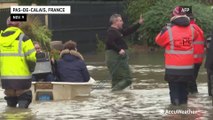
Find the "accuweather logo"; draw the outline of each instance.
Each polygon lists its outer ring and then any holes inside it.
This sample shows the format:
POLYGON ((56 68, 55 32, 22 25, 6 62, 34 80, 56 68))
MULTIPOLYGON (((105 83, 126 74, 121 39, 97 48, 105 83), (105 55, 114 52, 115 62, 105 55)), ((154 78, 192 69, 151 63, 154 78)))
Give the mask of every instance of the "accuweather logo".
POLYGON ((192 109, 182 110, 178 109, 176 110, 160 110, 160 113, 163 115, 167 115, 171 114, 169 115, 174 114, 196 114, 200 112, 197 110, 190 110, 192 109))

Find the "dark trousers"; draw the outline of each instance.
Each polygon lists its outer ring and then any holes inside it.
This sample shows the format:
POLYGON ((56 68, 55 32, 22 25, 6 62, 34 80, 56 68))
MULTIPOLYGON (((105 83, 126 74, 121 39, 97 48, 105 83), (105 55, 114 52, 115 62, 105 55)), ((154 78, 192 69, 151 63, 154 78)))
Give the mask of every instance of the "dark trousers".
POLYGON ((36 74, 32 75, 32 81, 36 81, 36 82, 40 81, 49 82, 55 81, 54 75, 51 73, 39 73, 41 74, 36 74))
POLYGON ((190 83, 189 81, 188 89, 189 93, 198 93, 197 85, 196 81, 199 71, 201 64, 194 64, 194 74, 193 79, 190 83))
POLYGON ((32 91, 28 89, 23 90, 7 89, 6 89, 4 93, 5 93, 6 96, 3 98, 7 101, 7 105, 10 107, 16 107, 18 103, 18 107, 21 108, 28 108, 29 105, 32 101, 32 91))
POLYGON ((188 82, 176 82, 173 81, 169 82, 170 98, 172 104, 174 105, 187 104, 188 97, 186 96, 188 96, 188 92, 187 88, 188 86, 188 82))
POLYGON ((116 52, 111 50, 107 50, 106 53, 106 60, 107 66, 112 77, 112 91, 117 91, 122 90, 129 86, 130 84, 131 86, 132 80, 131 73, 128 62, 129 56, 128 58, 128 53, 126 50, 126 54, 125 56, 121 56, 116 52))
POLYGON ((208 92, 209 96, 212 96, 213 90, 213 74, 208 68, 207 70, 208 82, 207 81, 208 85, 208 92))
POLYGON ((169 85, 170 95, 170 99, 172 104, 175 105, 187 104, 188 94, 188 85, 191 80, 192 82, 193 76, 194 75, 173 75, 165 74, 165 80, 168 81, 169 85))

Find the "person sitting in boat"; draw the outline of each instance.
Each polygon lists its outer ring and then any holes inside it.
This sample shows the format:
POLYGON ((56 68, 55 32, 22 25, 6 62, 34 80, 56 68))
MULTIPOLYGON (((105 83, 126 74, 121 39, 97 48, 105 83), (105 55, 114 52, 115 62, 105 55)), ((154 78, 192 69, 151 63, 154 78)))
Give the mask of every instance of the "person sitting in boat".
POLYGON ((63 49, 60 54, 60 58, 56 63, 56 70, 57 76, 59 80, 57 81, 68 82, 88 82, 90 78, 90 76, 82 55, 77 51, 76 47, 77 45, 75 41, 69 40, 64 45, 63 49))
POLYGON ((52 63, 49 58, 49 54, 45 52, 43 52, 39 43, 35 41, 34 44, 34 45, 36 52, 36 59, 37 57, 36 66, 34 72, 33 71, 32 81, 43 81, 48 82, 55 81, 55 76, 54 78, 52 67, 52 63))

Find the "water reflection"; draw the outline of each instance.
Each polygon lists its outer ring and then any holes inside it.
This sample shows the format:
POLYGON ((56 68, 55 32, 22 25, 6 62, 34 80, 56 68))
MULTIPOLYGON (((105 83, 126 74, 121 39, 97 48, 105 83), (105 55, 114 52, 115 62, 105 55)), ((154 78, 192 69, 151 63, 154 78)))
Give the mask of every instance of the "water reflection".
POLYGON ((2 107, 3 111, 1 114, 0 119, 3 120, 32 120, 36 119, 35 116, 34 114, 33 116, 31 109, 26 109, 14 108, 6 107, 3 109, 2 107))
POLYGON ((93 77, 98 81, 97 84, 104 85, 103 89, 96 89, 92 91, 90 97, 76 98, 72 100, 63 101, 45 102, 35 102, 30 105, 29 111, 25 111, 23 112, 18 109, 12 109, 6 107, 6 103, 3 98, 4 97, 2 88, 0 91, 0 107, 3 109, 0 109, 0 120, 6 120, 8 115, 12 113, 15 115, 22 112, 26 120, 30 119, 35 120, 71 120, 69 119, 78 120, 148 120, 146 119, 155 120, 163 120, 161 119, 170 120, 211 120, 213 117, 213 110, 211 98, 207 95, 206 73, 204 68, 202 67, 198 77, 198 86, 199 94, 189 96, 188 105, 177 107, 171 106, 170 103, 169 92, 167 83, 164 80, 164 76, 163 53, 156 53, 154 54, 132 54, 130 60, 131 67, 132 71, 133 81, 133 89, 120 92, 110 92, 110 77, 104 62, 104 54, 97 55, 93 55, 85 56, 86 61, 91 75, 93 77), (177 111, 186 111, 188 110, 197 112, 195 114, 171 113, 177 111))

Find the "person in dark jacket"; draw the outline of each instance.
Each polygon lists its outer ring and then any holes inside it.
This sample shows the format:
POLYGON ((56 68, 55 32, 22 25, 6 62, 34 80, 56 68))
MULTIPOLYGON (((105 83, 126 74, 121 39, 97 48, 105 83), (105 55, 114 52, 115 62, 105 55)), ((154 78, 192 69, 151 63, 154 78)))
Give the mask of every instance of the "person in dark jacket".
POLYGON ((211 96, 212 96, 213 90, 213 41, 212 43, 213 36, 213 32, 212 30, 211 35, 207 38, 206 49, 207 47, 206 51, 206 55, 205 68, 207 69, 208 83, 208 95, 211 96))
POLYGON ((56 64, 56 68, 57 74, 59 81, 66 82, 88 82, 90 78, 90 76, 85 63, 82 55, 78 52, 77 53, 76 44, 75 42, 70 40, 64 44, 64 49, 61 51, 60 56, 60 60, 58 60, 56 64))
POLYGON ((129 86, 132 82, 132 78, 130 74, 130 69, 128 63, 128 58, 129 60, 128 53, 128 47, 123 38, 128 35, 136 31, 140 26, 143 22, 143 20, 141 16, 139 20, 139 21, 126 29, 123 29, 123 22, 122 18, 120 14, 113 14, 110 18, 109 22, 110 20, 111 25, 108 30, 107 33, 106 50, 106 63, 110 73, 112 77, 112 91, 115 91, 122 90, 129 86))
POLYGON ((163 29, 157 36, 155 40, 158 45, 165 48, 165 80, 168 81, 169 85, 170 95, 170 99, 172 104, 175 105, 187 104, 188 96, 188 83, 193 80, 194 64, 193 41, 198 38, 198 31, 195 30, 191 24, 190 26, 190 18, 186 16, 181 7, 177 6, 173 11, 172 17, 170 20, 171 23, 165 27, 163 29))

